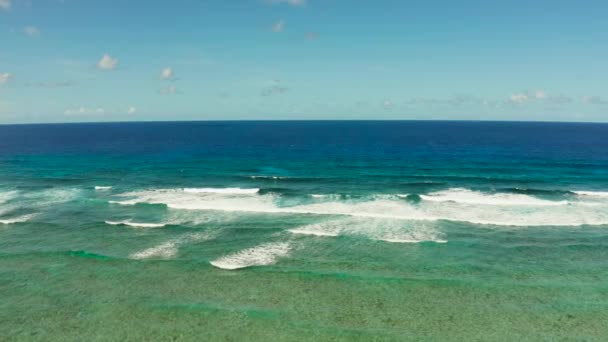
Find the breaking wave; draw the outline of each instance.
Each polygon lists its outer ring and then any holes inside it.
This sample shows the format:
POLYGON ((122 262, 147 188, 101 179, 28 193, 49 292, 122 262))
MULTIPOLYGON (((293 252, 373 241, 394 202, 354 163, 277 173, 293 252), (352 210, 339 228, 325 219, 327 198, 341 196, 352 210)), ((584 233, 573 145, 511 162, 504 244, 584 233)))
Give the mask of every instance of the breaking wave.
POLYGON ((163 204, 172 209, 225 211, 229 212, 272 213, 348 216, 373 219, 392 219, 430 221, 442 220, 468 222, 478 224, 512 226, 571 226, 608 224, 608 201, 588 201, 584 199, 557 200, 553 201, 520 194, 484 193, 463 189, 452 189, 418 196, 423 200, 417 201, 405 201, 397 195, 383 195, 371 196, 355 200, 338 200, 333 197, 317 198, 313 201, 287 205, 283 204, 279 195, 272 193, 261 194, 253 189, 220 192, 188 191, 181 189, 167 189, 163 190, 149 190, 122 194, 115 204, 132 205, 139 203, 163 204))
POLYGON ((242 269, 247 267, 271 265, 275 263, 279 258, 288 256, 291 247, 289 242, 281 242, 279 243, 269 243, 246 249, 230 255, 225 256, 211 262, 211 265, 221 269, 230 270, 242 269))

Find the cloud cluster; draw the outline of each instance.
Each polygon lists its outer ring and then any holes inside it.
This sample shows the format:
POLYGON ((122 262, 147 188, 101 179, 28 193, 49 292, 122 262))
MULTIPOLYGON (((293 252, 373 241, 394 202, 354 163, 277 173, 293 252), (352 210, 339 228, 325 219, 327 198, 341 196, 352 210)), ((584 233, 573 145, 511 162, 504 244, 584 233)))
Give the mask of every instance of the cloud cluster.
POLYGON ((542 90, 537 90, 535 91, 526 91, 518 93, 512 94, 508 99, 507 103, 519 105, 529 103, 545 103, 557 105, 561 105, 573 102, 575 101, 570 97, 562 95, 553 95, 546 92, 542 90))
POLYGON ((104 54, 103 56, 97 64, 97 68, 101 70, 111 70, 115 69, 118 65, 118 59, 114 58, 113 58, 108 54, 104 54))
POLYGON ((534 92, 530 91, 529 91, 513 94, 510 96, 509 100, 513 103, 521 104, 526 102, 538 100, 543 100, 547 99, 547 93, 542 90, 538 90, 534 92))

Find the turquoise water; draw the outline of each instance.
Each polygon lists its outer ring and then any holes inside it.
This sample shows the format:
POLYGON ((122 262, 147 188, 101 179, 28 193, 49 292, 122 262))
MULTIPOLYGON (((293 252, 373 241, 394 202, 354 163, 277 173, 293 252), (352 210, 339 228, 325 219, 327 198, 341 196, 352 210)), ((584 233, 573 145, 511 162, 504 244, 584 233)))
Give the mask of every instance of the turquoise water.
POLYGON ((605 340, 608 335, 608 143, 608 125, 531 123, 387 122, 202 122, 170 123, 0 126, 0 339, 13 340, 479 340, 605 340))

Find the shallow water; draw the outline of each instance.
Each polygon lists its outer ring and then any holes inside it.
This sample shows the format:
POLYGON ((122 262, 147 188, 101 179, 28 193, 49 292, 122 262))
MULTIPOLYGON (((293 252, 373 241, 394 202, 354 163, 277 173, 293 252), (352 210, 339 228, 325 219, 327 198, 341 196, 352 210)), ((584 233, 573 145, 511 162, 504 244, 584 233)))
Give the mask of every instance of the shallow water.
POLYGON ((13 340, 192 340, 196 339, 273 340, 392 340, 415 339, 444 340, 537 340, 541 339, 602 340, 608 335, 608 271, 605 266, 608 246, 608 125, 584 124, 448 122, 203 122, 199 123, 160 123, 0 126, 0 337, 13 340))

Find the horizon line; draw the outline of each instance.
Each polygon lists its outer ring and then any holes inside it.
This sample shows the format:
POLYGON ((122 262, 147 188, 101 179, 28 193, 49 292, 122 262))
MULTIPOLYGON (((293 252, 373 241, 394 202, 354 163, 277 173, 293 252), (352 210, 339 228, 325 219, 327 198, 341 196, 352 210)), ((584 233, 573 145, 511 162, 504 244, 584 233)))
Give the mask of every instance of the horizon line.
POLYGON ((132 124, 175 123, 196 123, 219 122, 229 123, 279 122, 285 123, 288 122, 300 122, 304 123, 317 122, 455 122, 464 123, 468 122, 473 123, 534 123, 557 124, 608 124, 608 121, 561 121, 539 120, 481 120, 459 119, 210 119, 206 120, 152 120, 130 121, 88 121, 66 122, 43 122, 21 123, 0 123, 0 126, 17 126, 40 125, 80 125, 89 124, 93 125, 112 124, 132 124))

